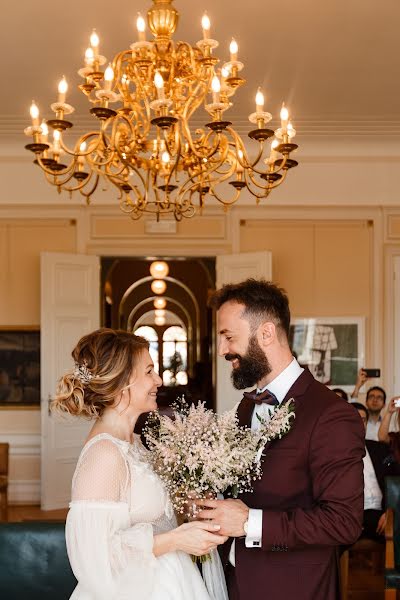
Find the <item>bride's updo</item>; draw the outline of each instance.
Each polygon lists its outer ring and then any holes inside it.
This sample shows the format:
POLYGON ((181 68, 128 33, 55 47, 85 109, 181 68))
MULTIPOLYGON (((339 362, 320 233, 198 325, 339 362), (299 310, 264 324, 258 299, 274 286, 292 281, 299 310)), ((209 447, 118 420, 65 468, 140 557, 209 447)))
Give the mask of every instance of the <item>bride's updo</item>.
POLYGON ((123 387, 128 385, 130 377, 140 354, 149 347, 148 342, 143 338, 126 331, 101 328, 81 338, 72 352, 72 356, 75 366, 73 370, 67 373, 59 380, 55 397, 52 403, 52 409, 72 415, 76 415, 99 418, 106 407, 112 405, 116 397, 123 387))

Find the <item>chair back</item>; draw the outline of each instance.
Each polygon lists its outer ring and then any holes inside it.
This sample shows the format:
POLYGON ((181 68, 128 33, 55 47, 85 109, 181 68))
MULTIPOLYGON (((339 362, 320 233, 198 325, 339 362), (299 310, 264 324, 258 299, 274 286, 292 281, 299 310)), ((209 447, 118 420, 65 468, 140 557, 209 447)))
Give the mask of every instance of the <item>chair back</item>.
POLYGON ((0 477, 2 476, 6 477, 8 476, 9 468, 9 443, 0 443, 0 477))
POLYGON ((393 537, 395 562, 396 568, 400 568, 400 476, 385 477, 386 504, 386 508, 393 508, 394 516, 393 537))
POLYGON ((0 598, 18 600, 65 600, 69 599, 77 583, 71 570, 66 550, 65 537, 65 522, 35 522, 0 523, 0 598))

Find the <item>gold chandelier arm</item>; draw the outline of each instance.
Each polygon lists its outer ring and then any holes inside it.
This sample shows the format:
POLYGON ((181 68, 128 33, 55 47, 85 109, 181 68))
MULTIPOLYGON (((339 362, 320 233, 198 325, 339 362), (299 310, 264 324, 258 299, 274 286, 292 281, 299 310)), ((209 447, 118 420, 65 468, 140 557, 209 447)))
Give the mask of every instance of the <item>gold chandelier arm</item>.
POLYGON ((264 142, 259 140, 259 149, 256 157, 253 161, 249 161, 247 151, 240 136, 230 127, 228 127, 227 130, 231 135, 234 140, 237 152, 240 148, 243 154, 243 159, 241 160, 238 159, 241 165, 245 169, 250 169, 260 175, 266 174, 266 171, 256 169, 256 166, 259 162, 264 152, 264 142))
POLYGON ((87 205, 88 203, 89 205, 91 195, 95 192, 98 186, 99 181, 100 177, 98 174, 96 174, 94 183, 90 191, 86 192, 84 190, 80 190, 80 194, 86 198, 87 205))
POLYGON ((93 175, 93 171, 91 170, 87 178, 81 181, 77 181, 77 184, 70 187, 66 185, 73 177, 74 173, 65 181, 61 184, 58 185, 65 191, 69 192, 70 194, 75 191, 80 191, 84 188, 86 187, 93 175))
POLYGON ((211 186, 211 192, 214 198, 220 203, 227 209, 237 202, 241 193, 242 189, 235 189, 234 197, 228 200, 227 200, 223 198, 218 194, 214 188, 214 186, 211 186))
POLYGON ((45 174, 47 181, 60 188, 63 188, 64 185, 70 181, 73 176, 74 172, 72 169, 73 162, 67 170, 61 171, 54 173, 55 172, 48 173, 46 169, 45 174), (58 179, 64 175, 67 177, 61 181, 58 179), (52 180, 49 178, 52 177, 52 180))

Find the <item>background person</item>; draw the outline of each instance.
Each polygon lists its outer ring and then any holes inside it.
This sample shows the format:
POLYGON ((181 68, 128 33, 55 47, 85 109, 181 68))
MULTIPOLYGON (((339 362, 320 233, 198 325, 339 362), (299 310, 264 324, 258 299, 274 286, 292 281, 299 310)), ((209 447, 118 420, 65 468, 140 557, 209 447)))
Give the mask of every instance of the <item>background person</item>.
MULTIPOLYGON (((364 464, 364 506, 363 529, 361 537, 372 539, 384 543, 385 541, 384 533, 386 522, 385 500, 384 497, 385 491, 384 480, 386 476, 390 476, 396 474, 393 464, 387 459, 390 452, 388 444, 382 442, 365 439, 366 453, 363 460, 364 464)), ((352 405, 358 412, 366 429, 368 421, 368 410, 362 403, 352 403, 352 405)))
POLYGON ((400 402, 400 396, 396 396, 391 399, 388 405, 387 410, 383 416, 378 433, 379 440, 383 442, 389 443, 394 459, 399 466, 400 464, 400 407, 395 404, 400 402))
MULTIPOLYGON (((368 389, 366 395, 365 404, 368 410, 368 422, 366 432, 366 439, 378 441, 378 433, 382 419, 381 412, 385 405, 386 397, 386 393, 384 389, 378 386, 373 386, 368 389)), ((360 369, 354 389, 351 395, 351 400, 358 398, 361 387, 365 384, 368 379, 368 377, 364 369, 360 369)))

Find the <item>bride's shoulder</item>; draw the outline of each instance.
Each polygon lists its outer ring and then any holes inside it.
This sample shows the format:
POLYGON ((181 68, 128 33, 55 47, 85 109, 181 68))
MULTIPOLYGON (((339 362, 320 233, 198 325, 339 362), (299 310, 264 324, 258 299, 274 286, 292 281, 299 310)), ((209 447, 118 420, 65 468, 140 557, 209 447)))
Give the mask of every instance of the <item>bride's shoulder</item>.
POLYGON ((98 433, 88 438, 81 451, 80 460, 88 460, 91 458, 95 457, 99 460, 109 462, 120 461, 122 457, 126 456, 130 446, 129 442, 116 438, 110 434, 106 433, 98 433))

